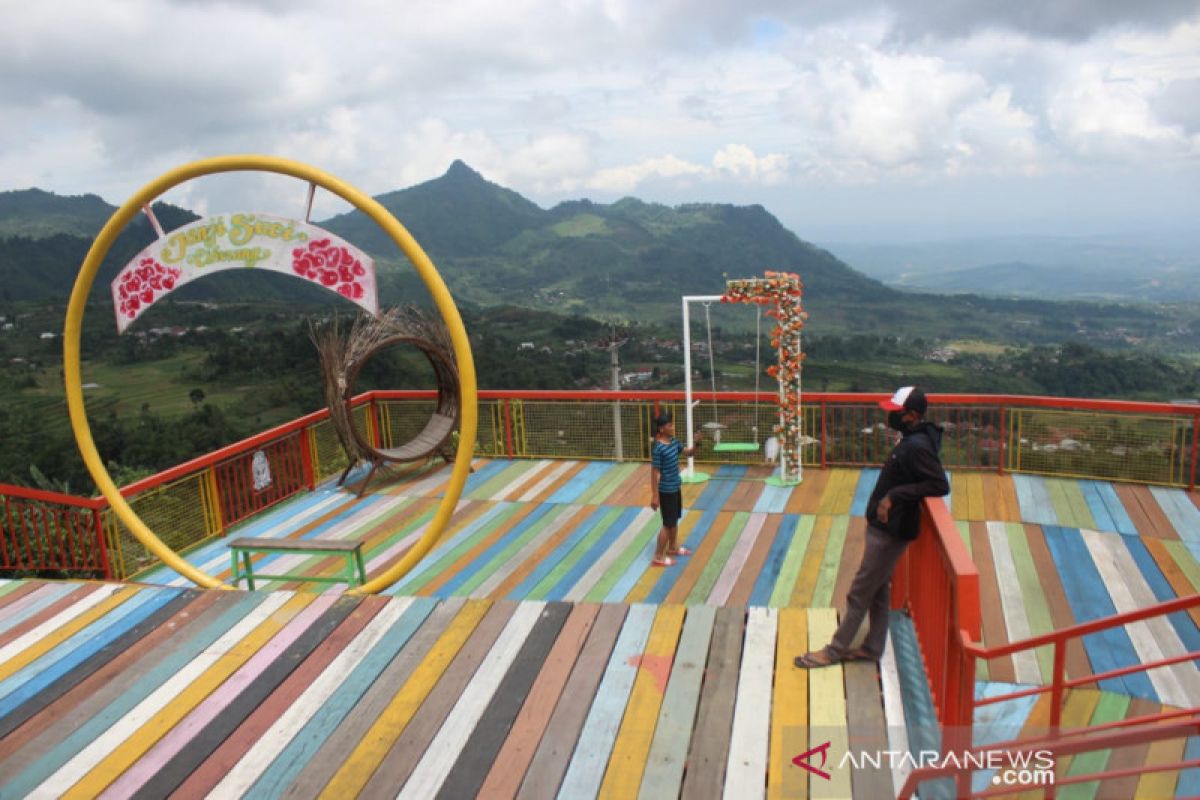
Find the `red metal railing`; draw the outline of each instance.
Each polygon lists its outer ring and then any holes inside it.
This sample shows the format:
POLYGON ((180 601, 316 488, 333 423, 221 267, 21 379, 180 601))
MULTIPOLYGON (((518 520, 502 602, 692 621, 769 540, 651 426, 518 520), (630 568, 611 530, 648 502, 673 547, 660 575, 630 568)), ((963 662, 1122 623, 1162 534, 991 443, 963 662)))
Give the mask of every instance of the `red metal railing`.
MULTIPOLYGON (((1151 715, 1061 733, 1064 694, 1067 689, 1097 683, 1104 680, 1200 659, 1200 650, 1068 680, 1065 671, 1067 643, 1072 640, 1104 630, 1200 607, 1200 594, 1193 594, 1144 608, 1080 624, 1016 642, 990 648, 980 647, 978 627, 944 631, 958 653, 959 664, 950 671, 973 677, 976 659, 990 660, 1045 646, 1053 646, 1053 670, 1050 684, 975 700, 973 692, 960 696, 960 701, 938 716, 944 731, 963 732, 958 741, 943 742, 943 752, 1016 754, 1044 751, 1066 754, 1109 749, 1118 740, 1128 744, 1200 734, 1200 707, 1151 715), (1047 693, 1051 696, 1048 736, 974 748, 970 737, 975 708, 1047 693), (1164 724, 1186 718, 1176 729, 1164 724), (1116 728, 1128 728, 1119 734, 1107 735, 1116 728)), ((958 780, 958 797, 984 797, 1003 792, 970 793, 970 771, 943 765, 913 771, 900 792, 900 798, 909 798, 924 781, 953 776, 958 780)), ((1181 761, 1173 764, 1144 766, 1055 780, 1043 787, 1045 798, 1055 797, 1055 787, 1081 781, 1098 780, 1172 769, 1182 770, 1200 765, 1200 761, 1181 761)), ((932 688, 938 659, 925 655, 932 688)), ((918 634, 924 649, 927 641, 918 634)))
MULTIPOLYGON (((1038 436, 1051 443, 1075 436, 1088 415, 1141 415, 1150 420, 1172 420, 1170 430, 1146 435, 1142 458, 1158 465, 1153 477, 1124 476, 1129 479, 1195 488, 1200 437, 1200 407, 1180 404, 1107 401, 1036 397, 956 394, 931 396, 932 414, 948 424, 943 443, 943 461, 949 469, 983 469, 1077 475, 1063 459, 1105 458, 1101 445, 1066 455, 1037 452, 1038 436), (1036 421, 1020 428, 1019 417, 1041 412, 1084 415, 1083 422, 1056 426, 1036 421)), ((140 497, 153 504, 154 492, 168 492, 180 482, 201 484, 201 491, 179 491, 183 499, 173 503, 173 514, 186 514, 187 504, 202 503, 191 514, 206 521, 174 546, 189 546, 314 485, 328 473, 329 459, 321 460, 316 429, 327 424, 328 412, 321 410, 121 488, 132 504, 140 497), (254 460, 261 450, 272 481, 255 489, 254 460)), ((0 496, 22 503, 21 524, 4 534, 27 549, 9 549, 0 560, 0 570, 59 568, 63 565, 101 563, 106 537, 90 532, 91 555, 81 561, 76 546, 85 531, 108 530, 108 542, 120 540, 105 501, 71 498, 69 502, 30 498, 14 487, 0 485, 0 496), (31 555, 30 547, 54 547, 56 551, 31 555), (87 509, 71 517, 62 508, 87 509)), ((539 432, 530 429, 527 410, 539 404, 569 401, 600 415, 620 403, 632 420, 640 404, 648 409, 666 406, 681 410, 683 392, 484 391, 479 392, 481 408, 480 455, 519 457, 614 457, 601 447, 572 453, 569 440, 562 452, 539 452, 527 442, 539 432), (482 410, 486 405, 497 415, 495 435, 484 445, 482 410)), ((805 452, 807 463, 827 466, 868 466, 880 463, 891 445, 876 404, 884 394, 812 393, 804 397, 806 426, 817 436, 805 452)), ((367 424, 379 434, 377 405, 430 401, 433 391, 375 391, 355 397, 356 408, 366 406, 367 424)), ((746 418, 768 420, 775 400, 774 393, 730 392, 717 395, 719 404, 752 404, 760 408, 746 418)), ((1110 445, 1109 467, 1126 470, 1133 444, 1110 445)), ((125 578, 143 564, 126 569, 125 559, 118 556, 116 566, 104 566, 106 576, 125 578)), ((625 458, 640 458, 638 446, 624 447, 625 458)), ((632 428, 626 433, 641 443, 647 434, 632 428)), ((1106 416, 1096 428, 1107 431, 1111 421, 1106 416)), ((584 431, 603 430, 603 425, 585 424, 584 431)), ((325 436, 326 455, 337 442, 325 436)), ((183 521, 172 517, 170 526, 187 528, 183 521)), ((1102 471, 1085 477, 1105 477, 1102 471)))
POLYGON ((969 727, 973 716, 975 662, 963 641, 974 642, 981 639, 982 622, 978 571, 943 501, 939 497, 923 501, 920 534, 905 551, 893 575, 892 607, 908 609, 921 647, 931 691, 940 723, 947 728, 969 727))
POLYGON ((19 487, 0 486, 3 499, 3 514, 0 518, 0 569, 7 571, 57 570, 110 577, 111 573, 107 549, 102 532, 100 513, 104 505, 103 501, 19 487))

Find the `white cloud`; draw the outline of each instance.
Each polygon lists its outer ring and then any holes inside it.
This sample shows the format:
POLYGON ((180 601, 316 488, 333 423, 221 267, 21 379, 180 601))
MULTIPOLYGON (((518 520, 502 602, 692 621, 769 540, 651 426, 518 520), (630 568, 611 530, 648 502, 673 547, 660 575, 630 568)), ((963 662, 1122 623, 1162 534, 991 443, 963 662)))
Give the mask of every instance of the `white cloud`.
MULTIPOLYGON (((30 184, 65 193, 97 191, 116 203, 156 174, 187 159, 232 152, 267 152, 309 161, 375 194, 434 178, 458 157, 494 180, 545 202, 587 192, 602 200, 637 191, 659 197, 752 197, 768 188, 800 194, 816 186, 915 185, 967 178, 1115 172, 1164 166, 1178 175, 1200 173, 1200 16, 1194 2, 1101 3, 1093 7, 1049 0, 1028 14, 990 2, 943 3, 756 0, 671 0, 651 4, 622 0, 461 0, 415 5, 372 0, 128 0, 118 3, 51 0, 8 8, 0 36, 0 165, 11 189, 30 184)), ((234 184, 214 182, 216 188, 188 187, 176 193, 181 200, 215 207, 234 200, 234 184)), ((291 189, 267 180, 245 190, 255 202, 290 202, 291 189)))
POLYGON ((588 187, 611 193, 620 193, 632 191, 640 184, 651 179, 688 177, 704 175, 706 171, 704 166, 686 161, 669 154, 658 158, 645 159, 637 163, 624 166, 601 169, 585 182, 588 187))

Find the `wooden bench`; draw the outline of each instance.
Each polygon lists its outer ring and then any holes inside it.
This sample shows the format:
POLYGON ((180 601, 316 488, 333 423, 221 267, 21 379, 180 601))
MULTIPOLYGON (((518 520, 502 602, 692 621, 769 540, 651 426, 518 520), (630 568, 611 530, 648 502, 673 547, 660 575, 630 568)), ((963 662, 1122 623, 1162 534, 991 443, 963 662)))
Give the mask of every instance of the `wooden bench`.
POLYGON ((333 583, 346 583, 350 588, 366 583, 365 567, 362 555, 363 540, 317 540, 260 538, 240 538, 229 542, 232 561, 232 580, 235 588, 244 575, 249 590, 255 590, 255 579, 302 581, 333 583), (255 576, 251 553, 261 553, 290 554, 342 554, 346 560, 344 570, 336 576, 317 576, 298 574, 268 575, 260 573, 255 576))

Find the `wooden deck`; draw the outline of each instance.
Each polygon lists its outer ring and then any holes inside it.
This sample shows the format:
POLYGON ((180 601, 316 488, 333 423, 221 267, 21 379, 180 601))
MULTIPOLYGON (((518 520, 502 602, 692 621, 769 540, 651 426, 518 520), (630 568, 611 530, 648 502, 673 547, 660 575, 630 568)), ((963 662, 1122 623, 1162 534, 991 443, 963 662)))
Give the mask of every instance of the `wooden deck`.
MULTIPOLYGON (((875 665, 854 664, 809 675, 790 666, 792 655, 827 638, 836 621, 834 611, 642 604, 609 604, 418 597, 347 597, 328 593, 224 592, 94 583, 19 581, 0 585, 0 797, 332 797, 591 797, 721 797, 808 796, 804 772, 789 761, 822 741, 887 743, 883 700, 875 665)), ((845 769, 812 790, 831 796, 881 797, 893 791, 891 771, 845 769)))
MULTIPOLYGON (((648 509, 648 466, 602 462, 480 460, 441 544, 386 596, 353 599, 318 584, 268 583, 257 593, 196 591, 165 568, 139 576, 138 586, 21 581, 0 584, 0 797, 319 797, 377 796, 620 797, 884 797, 902 777, 887 770, 831 770, 830 780, 813 777, 791 759, 822 743, 905 749, 905 705, 892 650, 879 669, 861 663, 810 674, 790 666, 793 655, 827 641, 862 547, 863 513, 876 471, 810 470, 799 488, 769 487, 761 470, 725 466, 709 483, 686 486, 681 534, 696 553, 673 569, 648 566, 658 516, 648 509)), ((985 644, 1004 642, 1200 590, 1200 506, 1189 492, 1081 481, 965 473, 953 475, 949 505, 982 575, 985 644)), ((238 527, 230 537, 363 538, 369 575, 398 559, 426 528, 448 475, 444 469, 396 482, 377 481, 362 499, 328 484, 238 527)), ((1200 613, 1093 636, 1068 654, 1073 676, 1200 648, 1200 613)), ((1110 681, 1071 700, 1072 720, 1200 703, 1200 672, 1188 664, 1110 681)), ((1049 652, 996 660, 978 673, 980 693, 1049 680, 1049 652)), ((982 742, 1039 723, 1042 703, 1011 703, 976 720, 982 742)), ((272 554, 255 561, 267 573, 337 574, 337 559, 272 554)), ((229 581, 229 549, 219 540, 188 554, 190 563, 229 581)), ((1200 775, 1172 776, 1168 796, 1196 795, 1200 775)), ((1159 797, 1161 780, 1133 786, 1159 797)), ((1165 758, 1162 750, 1112 758, 1165 758)))

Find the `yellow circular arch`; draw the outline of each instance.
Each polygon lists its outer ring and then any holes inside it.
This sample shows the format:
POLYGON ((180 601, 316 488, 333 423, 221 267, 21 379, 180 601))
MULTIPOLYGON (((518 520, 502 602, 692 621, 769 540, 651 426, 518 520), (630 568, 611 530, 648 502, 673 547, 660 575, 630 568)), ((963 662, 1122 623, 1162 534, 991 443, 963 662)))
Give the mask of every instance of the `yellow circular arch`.
POLYGON ((451 478, 442 501, 422 538, 400 561, 353 592, 377 593, 405 575, 437 542, 454 511, 468 476, 477 432, 477 388, 473 360, 466 331, 457 308, 441 276, 423 249, 393 215, 374 199, 325 172, 296 161, 266 155, 231 155, 196 161, 171 170, 143 187, 117 210, 100 231, 85 257, 71 294, 64 329, 64 380, 71 425, 85 465, 108 503, 134 536, 165 564, 202 587, 230 588, 186 562, 150 530, 120 493, 99 456, 87 419, 81 384, 80 339, 85 305, 100 265, 118 235, 145 206, 175 186, 198 177, 225 172, 258 171, 288 175, 318 185, 349 202, 380 225, 416 267, 450 333, 461 382, 460 436, 451 478))

